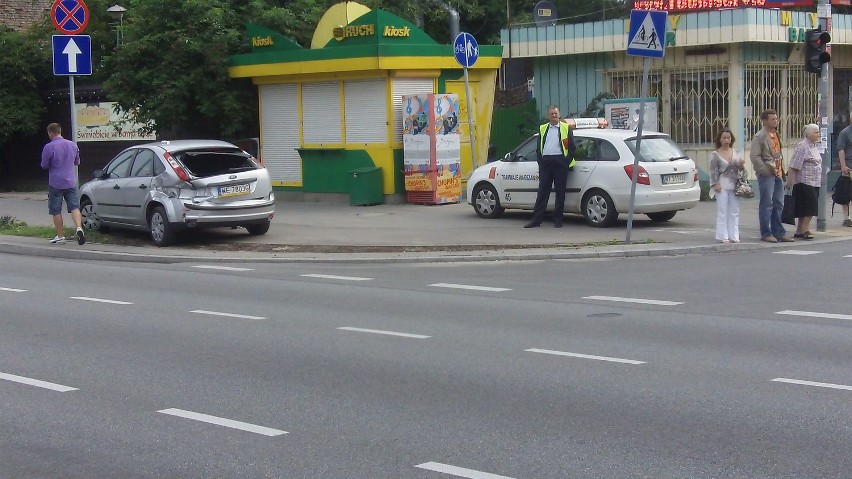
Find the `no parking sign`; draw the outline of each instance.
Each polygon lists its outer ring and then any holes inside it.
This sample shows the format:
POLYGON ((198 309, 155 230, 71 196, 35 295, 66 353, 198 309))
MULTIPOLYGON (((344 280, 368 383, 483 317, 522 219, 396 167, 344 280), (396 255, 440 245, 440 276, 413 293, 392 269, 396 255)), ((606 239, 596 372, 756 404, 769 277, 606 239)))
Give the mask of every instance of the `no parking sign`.
POLYGON ((67 35, 75 35, 83 32, 87 26, 89 21, 90 15, 88 8, 83 0, 55 0, 51 8, 51 15, 52 21, 56 29, 60 32, 67 35))

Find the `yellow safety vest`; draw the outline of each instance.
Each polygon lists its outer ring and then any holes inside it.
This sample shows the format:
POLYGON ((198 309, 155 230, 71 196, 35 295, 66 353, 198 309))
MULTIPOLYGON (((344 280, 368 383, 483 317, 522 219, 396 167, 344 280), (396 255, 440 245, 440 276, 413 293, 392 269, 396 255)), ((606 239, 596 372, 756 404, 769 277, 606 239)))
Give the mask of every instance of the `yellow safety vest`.
MULTIPOLYGON (((561 121, 559 123, 559 130, 560 134, 559 143, 562 149, 563 156, 568 157, 568 150, 562 140, 568 138, 570 130, 570 126, 566 123, 561 121)), ((543 152, 545 132, 551 123, 546 123, 540 126, 540 142, 539 151, 543 152)), ((575 165, 575 161, 572 157, 568 167, 572 169, 575 165)))

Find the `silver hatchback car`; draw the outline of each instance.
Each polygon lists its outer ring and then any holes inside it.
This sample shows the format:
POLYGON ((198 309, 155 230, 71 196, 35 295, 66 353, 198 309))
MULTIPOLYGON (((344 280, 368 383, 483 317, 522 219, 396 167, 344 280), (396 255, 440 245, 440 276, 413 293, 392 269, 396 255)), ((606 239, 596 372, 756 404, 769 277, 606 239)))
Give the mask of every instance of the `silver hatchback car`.
POLYGON ((179 140, 144 144, 127 148, 110 161, 105 168, 94 172, 94 178, 80 188, 81 211, 85 229, 100 230, 112 227, 148 231, 154 244, 158 246, 166 246, 174 242, 177 231, 190 228, 225 227, 245 227, 251 235, 263 235, 268 231, 275 207, 275 200, 268 171, 252 156, 233 144, 216 140, 179 140))

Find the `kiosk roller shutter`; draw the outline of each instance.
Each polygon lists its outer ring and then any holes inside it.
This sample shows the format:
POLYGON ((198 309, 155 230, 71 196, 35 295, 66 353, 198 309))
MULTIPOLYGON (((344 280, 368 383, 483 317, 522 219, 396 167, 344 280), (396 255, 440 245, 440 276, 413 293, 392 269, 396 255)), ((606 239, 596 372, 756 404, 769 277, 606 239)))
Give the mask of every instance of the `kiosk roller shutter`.
POLYGON ((402 96, 416 94, 434 93, 434 78, 393 78, 392 82, 393 108, 393 135, 392 143, 402 144, 402 96))
POLYGON ((333 144, 338 145, 343 143, 342 130, 340 84, 337 80, 332 82, 302 83, 302 126, 303 140, 306 145, 319 144, 333 144))
POLYGON ((344 109, 346 129, 346 144, 387 144, 387 112, 386 79, 372 79, 370 80, 348 80, 344 82, 344 109))
POLYGON ((259 86, 261 118, 261 158, 268 170, 273 182, 301 183, 301 158, 296 150, 299 146, 298 88, 298 84, 272 84, 259 86))

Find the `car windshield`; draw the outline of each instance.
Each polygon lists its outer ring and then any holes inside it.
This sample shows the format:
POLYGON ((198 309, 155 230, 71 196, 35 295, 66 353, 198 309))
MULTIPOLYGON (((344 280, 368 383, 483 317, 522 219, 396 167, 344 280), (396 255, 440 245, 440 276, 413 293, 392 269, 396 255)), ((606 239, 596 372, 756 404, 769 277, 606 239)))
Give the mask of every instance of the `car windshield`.
MULTIPOLYGON (((649 162, 666 162, 689 158, 678 145, 668 137, 643 137, 640 143, 642 161, 649 162)), ((635 138, 624 141, 635 155, 635 138)))
POLYGON ((176 154, 176 158, 189 170, 190 174, 196 177, 206 177, 257 169, 258 165, 252 161, 250 157, 240 150, 236 149, 211 151, 209 150, 197 151, 187 151, 176 154))

